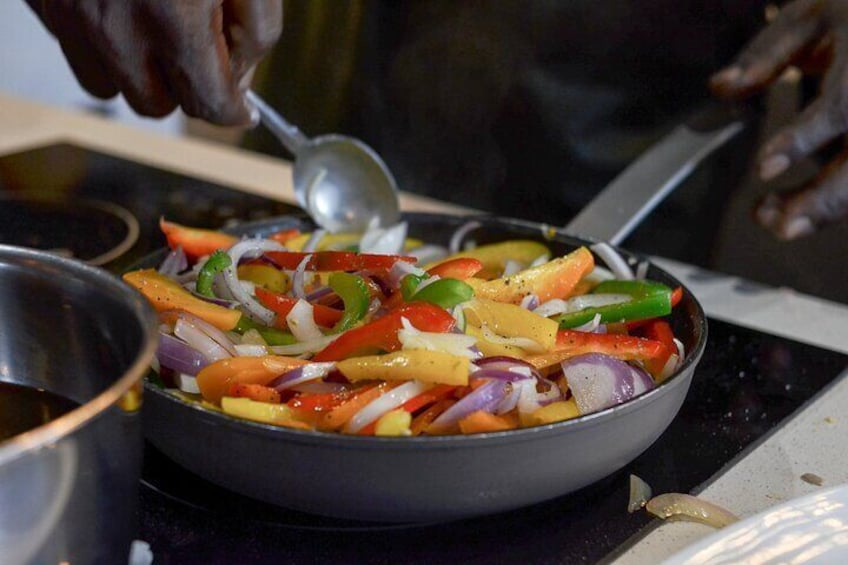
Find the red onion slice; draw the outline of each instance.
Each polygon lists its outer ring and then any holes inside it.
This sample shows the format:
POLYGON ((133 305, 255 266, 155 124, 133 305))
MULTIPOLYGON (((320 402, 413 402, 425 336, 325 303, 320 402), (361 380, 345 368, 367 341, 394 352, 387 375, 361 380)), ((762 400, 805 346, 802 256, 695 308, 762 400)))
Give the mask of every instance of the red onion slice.
POLYGON ((229 352, 195 325, 183 318, 179 318, 175 323, 173 331, 175 335, 203 354, 210 361, 215 361, 232 357, 229 352))
POLYGON ((222 347, 232 356, 236 356, 237 353, 233 343, 225 333, 216 327, 197 316, 185 311, 178 312, 178 318, 187 321, 202 331, 222 347))
POLYGON ((188 262, 187 257, 181 246, 177 246, 177 248, 171 251, 166 257, 160 265, 158 270, 160 274, 171 277, 174 277, 188 268, 188 262))
POLYGON ((625 402, 654 387, 654 382, 647 373, 611 356, 597 353, 590 353, 575 357, 563 362, 561 366, 571 391, 582 415, 625 402))
POLYGON ((276 389, 279 393, 288 389, 307 382, 323 378, 332 370, 336 367, 334 362, 315 362, 305 364, 288 371, 270 382, 267 386, 276 389))
POLYGON ((183 341, 171 335, 160 332, 156 357, 160 365, 178 373, 182 373, 194 375, 211 362, 204 355, 183 341))
POLYGON ((504 399, 509 389, 509 383, 497 380, 490 380, 461 399, 436 418, 427 429, 428 433, 440 434, 452 431, 460 420, 477 411, 493 412, 504 399))

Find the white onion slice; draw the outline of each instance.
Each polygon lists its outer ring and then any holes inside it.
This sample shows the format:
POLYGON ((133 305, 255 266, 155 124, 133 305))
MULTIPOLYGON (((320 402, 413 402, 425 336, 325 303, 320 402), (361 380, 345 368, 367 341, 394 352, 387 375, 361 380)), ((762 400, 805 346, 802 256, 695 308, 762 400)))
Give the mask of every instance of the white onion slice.
POLYGON ((609 244, 601 242, 590 246, 591 250, 600 257, 613 273, 617 279, 624 280, 634 280, 634 275, 632 270, 625 259, 609 244))
POLYGON ((197 316, 183 311, 178 314, 178 318, 186 321, 190 323, 207 335, 227 351, 231 356, 235 356, 236 352, 233 343, 227 335, 221 330, 197 316))
POLYGON ((286 251, 285 247, 275 241, 260 239, 247 239, 237 243, 227 251, 231 259, 231 264, 222 271, 227 287, 235 299, 239 301, 249 317, 265 325, 273 325, 276 314, 262 305, 249 293, 244 290, 237 276, 237 267, 242 257, 251 254, 260 254, 267 251, 286 251))
POLYGON ((550 403, 562 399, 562 392, 559 387, 552 383, 550 389, 540 393, 537 389, 537 381, 533 378, 514 382, 513 386, 520 389, 517 407, 520 413, 525 414, 529 414, 550 403))
POLYGON ((500 277, 507 277, 515 274, 521 271, 523 268, 522 264, 517 261, 510 259, 508 259, 505 263, 504 269, 500 277))
POLYGON ((551 299, 539 305, 533 312, 544 317, 549 317, 560 314, 577 312, 589 308, 594 308, 617 304, 625 303, 632 300, 631 295, 623 294, 603 293, 601 294, 589 294, 576 296, 567 300, 559 299, 551 299))
POLYGON ((572 328, 575 331, 580 331, 588 333, 606 333, 597 331, 601 328, 600 320, 601 322, 601 315, 596 313, 592 320, 586 323, 576 327, 572 328))
POLYGON ((701 523, 716 528, 721 528, 738 521, 739 518, 727 510, 715 504, 688 494, 678 493, 667 493, 656 496, 646 503, 646 510, 653 515, 663 519, 689 521, 701 523))
POLYGON ((291 356, 295 356, 318 352, 326 347, 342 334, 334 334, 320 337, 313 340, 295 343, 295 344, 272 346, 268 348, 271 353, 278 355, 291 356))
POLYGON ((298 300, 286 316, 286 322, 289 329, 299 342, 307 342, 319 339, 324 335, 314 320, 314 306, 302 298, 298 300))
POLYGON ((375 217, 359 241, 359 251, 363 253, 396 255, 402 253, 404 248, 408 225, 404 220, 394 225, 384 228, 376 227, 375 217))
POLYGON ((243 357, 260 357, 268 354, 267 346, 256 344, 237 344, 235 347, 238 356, 243 357))
POLYGON ((293 296, 300 299, 304 299, 306 296, 305 286, 306 268, 313 255, 309 254, 302 259, 293 272, 292 277, 292 292, 293 296))
POLYGON ((647 276, 650 265, 647 261, 640 261, 637 265, 635 276, 636 280, 646 280, 647 276))
POLYGON ((183 373, 179 373, 177 376, 177 384, 179 389, 183 392, 193 394, 200 394, 200 390, 195 376, 190 375, 183 373))
POLYGON ((417 247, 417 248, 408 252, 409 255, 414 256, 417 260, 417 264, 422 265, 441 260, 448 255, 447 249, 441 246, 428 244, 417 247))
POLYGON ((451 237, 448 248, 451 255, 457 253, 461 250, 462 241, 467 234, 483 225, 478 221, 473 220, 465 223, 455 230, 451 237))
POLYGON ((676 370, 679 363, 679 358, 677 354, 671 354, 659 374, 657 378, 657 382, 662 382, 673 374, 676 370))
POLYGON ((426 275, 426 271, 405 261, 396 261, 389 270, 388 281, 387 281, 391 287, 395 289, 399 287, 401 280, 406 276, 411 274, 417 276, 422 277, 426 275))
POLYGON ((345 427, 345 431, 349 433, 357 433, 384 414, 401 406, 408 401, 429 389, 434 385, 413 380, 404 383, 388 391, 369 403, 357 412, 348 422, 345 427))
POLYGON ((316 229, 309 237, 301 250, 303 252, 310 253, 316 251, 320 242, 323 238, 327 232, 323 229, 316 229))
POLYGON ((174 335, 187 343, 193 348, 202 353, 211 362, 232 357, 230 353, 205 333, 190 322, 182 318, 178 318, 174 326, 174 335))
POLYGON ((681 361, 685 358, 685 346, 678 338, 674 337, 673 341, 677 349, 678 356, 681 361))
POLYGON ((631 474, 629 483, 630 487, 630 493, 628 505, 628 512, 631 513, 635 512, 645 506, 652 496, 652 489, 646 482, 636 475, 631 474))
POLYGON ((312 362, 295 368, 287 372, 270 382, 267 386, 275 389, 280 392, 304 383, 324 378, 327 374, 335 368, 335 362, 312 362))
POLYGON ((549 254, 546 253, 541 255, 536 258, 529 264, 528 268, 532 268, 535 267, 540 266, 550 261, 551 259, 549 254))
POLYGON ((473 360, 479 356, 469 348, 476 344, 476 337, 464 334, 429 332, 420 331, 411 324, 406 317, 401 317, 402 328, 398 333, 398 338, 404 350, 414 349, 446 352, 454 355, 467 357, 473 360))
POLYGON ((540 306, 539 301, 539 297, 535 294, 526 294, 522 299, 520 303, 521 307, 528 310, 533 311, 540 306))

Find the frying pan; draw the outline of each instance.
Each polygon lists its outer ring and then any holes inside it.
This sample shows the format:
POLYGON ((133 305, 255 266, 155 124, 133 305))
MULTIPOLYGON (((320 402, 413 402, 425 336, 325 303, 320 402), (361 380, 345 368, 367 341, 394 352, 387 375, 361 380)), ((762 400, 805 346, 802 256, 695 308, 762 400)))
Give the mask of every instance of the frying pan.
MULTIPOLYGON (((675 334, 685 345, 687 354, 679 369, 658 387, 626 403, 568 421, 504 432, 449 436, 396 438, 354 436, 283 428, 239 420, 182 400, 148 382, 143 418, 145 435, 154 446, 183 467, 201 477, 240 494, 296 510, 340 518, 386 522, 430 522, 451 520, 504 511, 565 495, 615 472, 647 449, 670 424, 684 400, 707 339, 705 312, 687 289, 670 318, 675 334)), ((684 125, 628 168, 610 187, 619 197, 599 197, 597 205, 612 207, 598 222, 581 213, 572 229, 599 233, 603 239, 621 240, 638 221, 623 229, 618 215, 628 218, 645 214, 713 149, 739 130, 736 122, 700 133, 684 125), (642 197, 622 198, 628 185, 642 192, 642 197)), ((596 241, 528 221, 481 216, 473 237, 479 244, 522 237, 544 241, 556 256, 596 241)), ((431 214, 405 214, 410 236, 446 246, 452 233, 470 218, 431 214)), ((314 225, 304 216, 290 216, 239 226, 234 233, 260 235, 291 228, 313 229, 314 225)), ((673 287, 682 285, 668 273, 651 265, 647 277, 673 287)), ((145 260, 141 267, 156 266, 166 254, 165 250, 145 260)), ((640 259, 620 250, 631 263, 640 259)))

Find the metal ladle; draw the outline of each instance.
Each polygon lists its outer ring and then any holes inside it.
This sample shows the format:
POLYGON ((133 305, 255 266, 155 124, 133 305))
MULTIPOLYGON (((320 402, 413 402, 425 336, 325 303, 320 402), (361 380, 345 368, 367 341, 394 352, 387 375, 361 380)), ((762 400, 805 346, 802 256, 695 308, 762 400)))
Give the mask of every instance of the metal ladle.
POLYGON ((375 151, 358 139, 338 134, 328 134, 309 139, 295 126, 287 121, 252 90, 245 95, 258 111, 262 124, 294 155, 293 174, 294 193, 298 203, 319 226, 332 232, 364 231, 375 216, 380 226, 391 226, 400 220, 397 184, 389 169, 375 151))

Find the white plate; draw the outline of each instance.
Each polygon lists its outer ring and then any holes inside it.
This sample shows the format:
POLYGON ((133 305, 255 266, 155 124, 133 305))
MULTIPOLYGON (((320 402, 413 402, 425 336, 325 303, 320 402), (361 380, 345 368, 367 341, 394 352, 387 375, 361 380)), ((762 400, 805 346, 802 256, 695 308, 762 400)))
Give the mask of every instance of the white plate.
POLYGON ((841 485, 788 501, 725 528, 688 547, 668 560, 663 565, 681 565, 737 563, 758 564, 790 563, 795 564, 818 563, 848 563, 848 485, 841 485))

